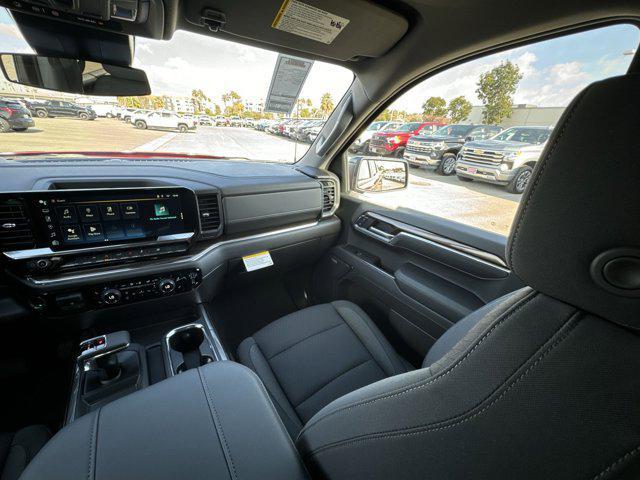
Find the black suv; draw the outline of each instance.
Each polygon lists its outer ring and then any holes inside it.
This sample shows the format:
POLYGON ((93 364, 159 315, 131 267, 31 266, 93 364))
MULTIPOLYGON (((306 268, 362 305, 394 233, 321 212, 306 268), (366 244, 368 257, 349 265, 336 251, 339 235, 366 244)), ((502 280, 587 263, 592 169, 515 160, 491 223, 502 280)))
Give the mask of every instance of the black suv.
POLYGON ((41 103, 32 105, 32 113, 39 118, 54 117, 72 117, 79 118, 83 120, 93 120, 96 118, 96 114, 91 107, 84 107, 68 101, 50 100, 41 103))
POLYGON ((415 135, 410 138, 405 149, 404 157, 411 166, 426 166, 435 167, 437 172, 444 175, 450 175, 455 174, 456 156, 466 141, 475 140, 480 140, 492 137, 502 131, 501 127, 494 125, 451 124, 443 127, 430 135, 415 135))
POLYGON ((22 104, 16 100, 0 99, 0 133, 6 133, 12 130, 15 131, 24 131, 34 126, 34 122, 27 108, 22 104))

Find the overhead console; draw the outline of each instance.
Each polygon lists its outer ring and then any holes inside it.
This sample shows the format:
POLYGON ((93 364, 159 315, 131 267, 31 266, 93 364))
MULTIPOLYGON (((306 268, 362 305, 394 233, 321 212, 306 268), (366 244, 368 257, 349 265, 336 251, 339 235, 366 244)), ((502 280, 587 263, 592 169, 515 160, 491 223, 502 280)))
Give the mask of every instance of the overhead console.
MULTIPOLYGON (((13 11, 17 22, 28 42, 31 33, 29 29, 36 28, 45 34, 51 30, 52 26, 61 23, 73 23, 80 29, 84 27, 127 35, 134 35, 155 38, 163 38, 164 30, 165 14, 163 3, 159 0, 6 0, 0 0, 0 6, 5 7, 13 11), (41 22, 36 23, 28 20, 36 17, 52 20, 48 25, 41 22)), ((82 31, 71 32, 70 38, 79 38, 86 37, 82 31)), ((66 48, 70 45, 68 40, 66 48)), ((59 36, 61 32, 55 32, 59 36)))

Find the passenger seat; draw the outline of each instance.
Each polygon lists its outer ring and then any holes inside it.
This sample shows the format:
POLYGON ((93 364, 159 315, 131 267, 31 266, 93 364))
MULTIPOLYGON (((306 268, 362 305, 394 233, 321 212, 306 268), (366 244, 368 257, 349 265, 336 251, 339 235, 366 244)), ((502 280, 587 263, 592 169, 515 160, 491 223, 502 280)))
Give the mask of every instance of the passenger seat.
MULTIPOLYGON (((334 400, 357 389, 388 377, 411 371, 411 366, 400 357, 365 312, 359 306, 347 301, 336 301, 331 303, 314 306, 292 313, 273 322, 243 341, 237 350, 240 362, 252 369, 263 381, 290 435, 295 439, 305 423, 322 408, 334 400)), ((427 367, 443 357, 488 311, 512 294, 493 301, 456 323, 431 347, 422 366, 427 367)))
POLYGON ((51 437, 49 430, 45 427, 40 425, 26 427, 15 433, 4 433, 0 432, 0 480, 17 480, 26 467, 29 463, 51 437))

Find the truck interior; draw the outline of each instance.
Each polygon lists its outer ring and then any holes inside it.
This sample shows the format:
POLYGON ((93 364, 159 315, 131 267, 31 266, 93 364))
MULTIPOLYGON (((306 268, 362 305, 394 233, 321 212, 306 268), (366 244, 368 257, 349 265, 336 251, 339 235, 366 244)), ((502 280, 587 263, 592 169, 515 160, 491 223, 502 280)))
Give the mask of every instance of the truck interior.
MULTIPOLYGON (((213 479, 519 479, 626 480, 640 478, 640 142, 640 55, 637 51, 640 3, 633 0, 506 1, 491 0, 0 0, 3 9, 31 50, 3 49, 0 64, 7 81, 77 94, 127 96, 152 94, 143 65, 135 63, 136 48, 152 38, 154 56, 187 37, 215 39, 349 70, 348 88, 324 121, 308 123, 320 131, 295 164, 252 161, 211 152, 152 154, 117 147, 70 152, 32 148, 0 155, 0 377, 4 407, 0 412, 0 474, 2 480, 213 479), (372 157, 351 146, 379 115, 421 82, 477 59, 536 43, 623 25, 632 40, 622 71, 588 79, 572 97, 528 169, 508 234, 375 200, 401 194, 418 171, 398 156, 372 157)), ((169 138, 192 139, 195 122, 169 138)), ((1 145, 28 132, 0 134, 1 145)), ((83 129, 104 120, 77 123, 83 129)), ((213 65, 224 78, 226 65, 213 65)))

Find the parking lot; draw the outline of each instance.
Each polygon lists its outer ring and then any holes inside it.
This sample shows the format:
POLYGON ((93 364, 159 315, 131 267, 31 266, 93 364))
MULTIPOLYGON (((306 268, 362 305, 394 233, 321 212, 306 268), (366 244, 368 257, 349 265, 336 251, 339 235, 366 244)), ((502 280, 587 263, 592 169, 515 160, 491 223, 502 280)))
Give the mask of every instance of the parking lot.
MULTIPOLYGON (((0 152, 47 151, 151 151, 176 153, 216 155, 290 163, 304 154, 308 145, 248 128, 232 127, 210 127, 200 126, 196 131, 183 134, 156 130, 140 130, 119 120, 100 118, 94 121, 56 118, 35 118, 36 126, 25 132, 12 132, 0 136, 0 152)), ((443 177, 429 170, 411 168, 410 173, 410 186, 405 191, 365 194, 367 200, 392 208, 416 210, 507 235, 521 196, 506 192, 502 187, 478 182, 462 183, 455 176, 443 177)))

